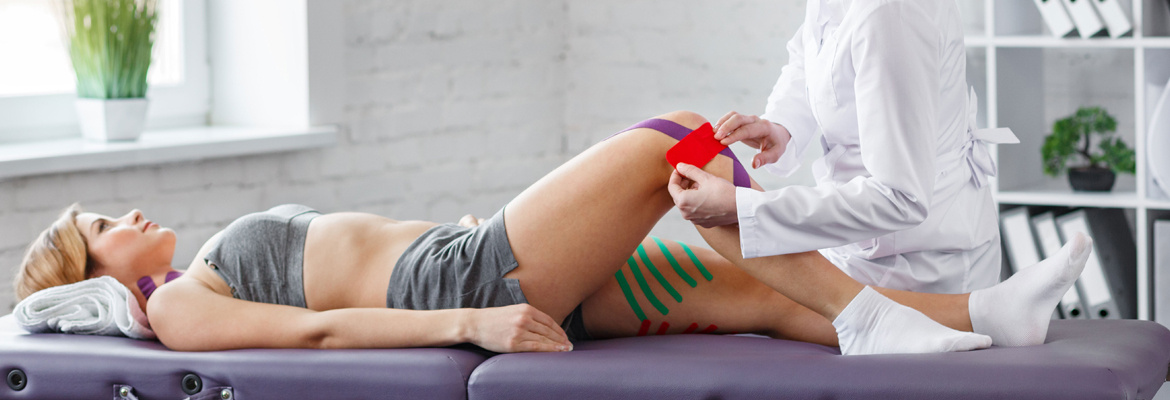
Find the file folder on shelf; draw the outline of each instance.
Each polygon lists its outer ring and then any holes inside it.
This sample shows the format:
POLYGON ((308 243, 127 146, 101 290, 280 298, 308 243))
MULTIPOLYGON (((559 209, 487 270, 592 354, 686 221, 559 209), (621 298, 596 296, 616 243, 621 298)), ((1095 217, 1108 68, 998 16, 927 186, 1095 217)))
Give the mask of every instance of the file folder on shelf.
MULTIPOLYGON (((1052 212, 1046 212, 1032 217, 1031 222, 1040 246, 1042 257, 1046 258, 1054 256, 1059 252, 1065 241, 1061 238, 1052 212)), ((1058 306, 1065 319, 1086 319, 1087 315, 1084 310, 1079 292, 1081 284, 1079 278, 1062 298, 1058 306)))
POLYGON ((1021 269, 1036 264, 1041 260, 1029 222, 1027 207, 1018 207, 1000 213, 1001 225, 1001 230, 1005 247, 1012 273, 1016 273, 1021 269))
POLYGON ((1155 321, 1170 327, 1170 279, 1170 220, 1155 220, 1154 225, 1153 249, 1154 255, 1153 272, 1155 285, 1154 289, 1154 304, 1153 309, 1155 321))
POLYGON ((1082 298, 1091 318, 1136 318, 1135 282, 1136 278, 1136 252, 1132 234, 1123 209, 1086 208, 1058 217, 1057 223, 1063 237, 1070 238, 1077 232, 1084 232, 1093 238, 1092 250, 1080 280, 1083 289, 1082 298))
POLYGON ((1062 0, 1033 0, 1037 6, 1046 24, 1051 32, 1055 37, 1062 38, 1073 32, 1076 27, 1061 1, 1062 0))
MULTIPOLYGON (((1029 222, 1028 211, 1026 207, 1019 207, 1000 212, 1001 226, 1001 234, 1011 274, 1015 274, 1025 268, 1035 265, 1041 261, 1041 256, 1038 251, 1032 229, 1029 222)), ((1060 313, 1054 308, 1052 319, 1060 319, 1060 313)))
POLYGON ((1105 25, 1111 38, 1118 38, 1132 31, 1133 27, 1129 17, 1126 12, 1122 7, 1118 0, 1091 0, 1105 25))
POLYGON ((1079 33, 1082 38, 1089 38, 1101 32, 1106 27, 1098 14, 1094 6, 1090 4, 1092 0, 1061 0, 1071 17, 1079 33))

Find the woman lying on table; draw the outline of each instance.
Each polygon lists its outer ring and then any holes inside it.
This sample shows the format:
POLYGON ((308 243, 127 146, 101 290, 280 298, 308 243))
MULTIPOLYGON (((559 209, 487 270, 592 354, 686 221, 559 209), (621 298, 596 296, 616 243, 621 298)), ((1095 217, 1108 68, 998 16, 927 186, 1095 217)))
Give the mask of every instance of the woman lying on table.
MULTIPOLYGON (((667 189, 673 170, 663 156, 684 135, 707 121, 692 112, 674 112, 649 120, 592 147, 539 180, 486 221, 467 216, 458 225, 394 220, 366 213, 319 213, 305 206, 285 205, 241 217, 209 239, 181 277, 171 266, 176 233, 145 218, 138 209, 116 219, 70 208, 30 246, 14 284, 21 299, 42 289, 108 274, 126 286, 143 306, 160 341, 173 350, 216 350, 242 348, 383 348, 439 346, 468 342, 496 352, 569 351, 574 340, 656 334, 703 333, 751 333, 841 347, 843 354, 939 352, 1040 344, 1044 342, 1051 311, 1084 267, 1090 240, 1077 236, 1056 256, 1024 270, 999 285, 969 294, 928 294, 864 287, 815 252, 742 260, 735 225, 698 230, 715 251, 646 237, 654 225, 674 204, 667 189)), ((702 169, 759 190, 730 156, 719 155, 702 169)), ((675 179, 673 190, 688 190, 675 179)))

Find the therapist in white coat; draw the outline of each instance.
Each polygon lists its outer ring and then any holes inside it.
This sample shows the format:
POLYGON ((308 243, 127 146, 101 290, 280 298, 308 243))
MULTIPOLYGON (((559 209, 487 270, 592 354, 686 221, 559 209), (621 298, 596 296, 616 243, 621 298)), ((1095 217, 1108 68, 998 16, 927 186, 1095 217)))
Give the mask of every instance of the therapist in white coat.
POLYGON ((863 284, 921 292, 960 293, 993 286, 998 281, 1001 259, 996 207, 987 180, 997 172, 984 142, 1012 142, 1016 138, 1007 130, 976 130, 974 119, 977 102, 966 81, 963 25, 954 0, 808 0, 805 21, 788 44, 789 62, 782 70, 762 117, 730 112, 718 122, 716 135, 725 145, 741 141, 760 150, 752 164, 786 177, 800 167, 800 156, 820 128, 822 156, 813 166, 817 187, 793 186, 766 192, 736 187, 696 168, 679 168, 690 190, 672 191, 684 218, 705 227, 738 223, 743 256, 747 258, 819 250, 826 258, 863 284))

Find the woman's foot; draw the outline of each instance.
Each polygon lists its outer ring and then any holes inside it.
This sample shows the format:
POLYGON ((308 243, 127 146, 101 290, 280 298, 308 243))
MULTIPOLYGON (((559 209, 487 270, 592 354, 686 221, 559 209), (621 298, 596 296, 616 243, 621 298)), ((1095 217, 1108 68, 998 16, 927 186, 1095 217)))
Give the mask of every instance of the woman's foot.
POLYGON ((910 353, 927 353, 965 351, 986 348, 992 344, 992 338, 980 334, 958 331, 945 327, 918 311, 895 302, 867 286, 849 303, 833 322, 838 334, 840 348, 843 355, 910 353))
POLYGON ((1021 269, 1013 276, 1001 283, 992 287, 971 292, 969 302, 969 313, 974 332, 989 335, 996 346, 1026 346, 1044 344, 1052 313, 1060 300, 1081 274, 1091 250, 1092 240, 1083 234, 1077 233, 1056 255, 1031 266, 1021 269))

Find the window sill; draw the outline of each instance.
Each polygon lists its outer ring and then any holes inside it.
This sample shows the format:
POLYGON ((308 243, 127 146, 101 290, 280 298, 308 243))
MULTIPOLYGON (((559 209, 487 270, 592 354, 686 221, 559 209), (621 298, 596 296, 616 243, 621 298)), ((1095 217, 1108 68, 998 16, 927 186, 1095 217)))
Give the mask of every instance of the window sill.
POLYGON ((258 128, 215 126, 202 126, 189 128, 147 131, 137 141, 101 143, 86 141, 80 138, 13 144, 0 144, 0 180, 26 176, 92 170, 111 169, 215 158, 282 152, 332 146, 337 142, 337 127, 323 126, 304 128, 258 128))

